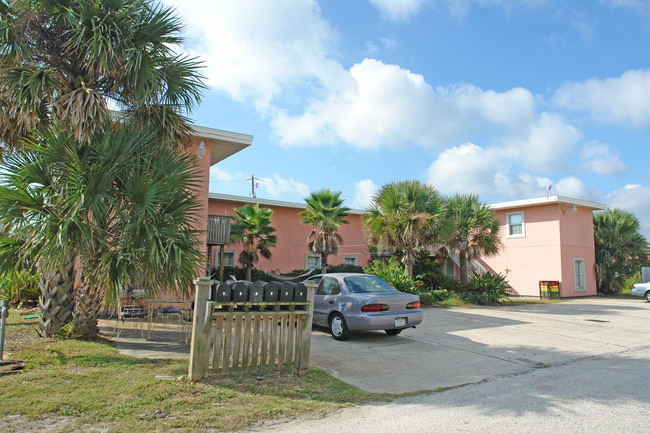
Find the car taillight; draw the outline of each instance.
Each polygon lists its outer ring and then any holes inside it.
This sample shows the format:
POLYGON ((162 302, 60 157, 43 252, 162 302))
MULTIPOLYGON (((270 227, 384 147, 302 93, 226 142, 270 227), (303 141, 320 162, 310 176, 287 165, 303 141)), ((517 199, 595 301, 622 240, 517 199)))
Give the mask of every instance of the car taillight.
POLYGON ((420 301, 415 301, 406 305, 406 309, 417 309, 419 308, 421 304, 420 301))
POLYGON ((385 304, 367 304, 369 305, 365 305, 360 309, 365 312, 388 311, 389 307, 389 306, 385 304))

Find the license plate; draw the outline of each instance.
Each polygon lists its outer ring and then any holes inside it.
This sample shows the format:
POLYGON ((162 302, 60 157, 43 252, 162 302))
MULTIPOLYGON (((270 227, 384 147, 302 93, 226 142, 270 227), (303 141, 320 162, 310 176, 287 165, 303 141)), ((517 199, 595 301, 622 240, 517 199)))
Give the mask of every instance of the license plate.
POLYGON ((405 327, 407 319, 405 318, 396 318, 395 321, 395 327, 405 327))

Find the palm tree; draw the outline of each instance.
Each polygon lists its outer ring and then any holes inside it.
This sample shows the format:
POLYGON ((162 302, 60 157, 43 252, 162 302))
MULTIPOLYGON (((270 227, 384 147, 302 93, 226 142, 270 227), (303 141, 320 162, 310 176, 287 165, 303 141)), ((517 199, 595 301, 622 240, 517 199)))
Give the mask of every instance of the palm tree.
POLYGON ((441 194, 433 187, 414 180, 392 183, 385 185, 376 193, 370 206, 362 218, 363 230, 370 247, 393 250, 402 254, 402 260, 407 275, 411 276, 413 265, 419 251, 428 246, 438 243, 448 235, 449 225, 446 215, 447 211, 447 206, 441 194))
POLYGON ((638 271, 640 267, 648 265, 650 255, 647 240, 640 232, 640 223, 635 215, 621 209, 615 208, 595 213, 593 217, 596 260, 597 285, 600 292, 605 293, 615 293, 621 290, 624 279, 638 271))
POLYGON ((342 206, 344 200, 340 198, 341 192, 332 193, 329 189, 324 189, 318 192, 310 194, 310 197, 306 198, 307 208, 299 214, 302 218, 300 223, 314 226, 314 228, 308 237, 308 247, 312 252, 321 256, 321 264, 323 272, 326 272, 328 264, 328 256, 338 252, 338 245, 343 243, 342 237, 336 232, 340 225, 350 223, 343 218, 349 215, 349 208, 342 206))
POLYGON ((477 195, 469 195, 457 194, 448 199, 448 207, 449 217, 454 225, 454 231, 444 244, 450 252, 459 252, 460 280, 462 285, 467 284, 469 278, 468 271, 468 262, 481 256, 488 257, 497 253, 500 246, 499 230, 500 224, 489 207, 482 203, 477 195))
MULTIPOLYGON (((0 142, 5 150, 20 149, 27 138, 55 121, 60 126, 70 128, 78 146, 86 145, 110 126, 109 106, 118 107, 122 123, 137 122, 157 137, 153 145, 170 147, 172 154, 189 139, 191 130, 185 113, 198 103, 203 86, 196 60, 174 52, 180 44, 180 21, 171 11, 150 0, 95 1, 75 0, 45 0, 37 2, 0 0, 0 142)), ((75 248, 68 248, 58 264, 51 260, 40 266, 44 277, 51 275, 53 279, 41 285, 46 303, 42 305, 46 322, 58 324, 44 331, 50 334, 72 314, 64 311, 72 297, 73 263, 78 252, 75 248), (59 319, 49 319, 46 312, 61 311, 59 319)), ((65 194, 71 189, 61 187, 57 192, 65 194)), ((53 191, 45 189, 41 193, 45 196, 53 191)), ((83 295, 85 286, 76 292, 83 295)), ((126 259, 119 264, 126 266, 126 259)))
POLYGON ((252 269, 259 260, 258 254, 267 259, 272 255, 270 248, 275 246, 278 238, 272 233, 276 231, 271 225, 271 217, 273 213, 272 209, 259 208, 259 204, 246 204, 245 206, 233 209, 237 216, 233 217, 234 223, 231 229, 231 241, 241 242, 243 246, 243 250, 240 254, 238 260, 241 265, 246 269, 246 279, 250 281, 251 277, 252 269))
POLYGON ((181 22, 171 11, 150 0, 96 0, 46 0, 38 1, 2 0, 0 14, 0 139, 8 149, 19 148, 34 129, 41 128, 53 119, 67 123, 73 129, 78 142, 88 142, 94 133, 105 126, 110 117, 109 106, 118 107, 126 119, 158 127, 161 139, 168 143, 184 143, 190 138, 190 127, 183 113, 197 104, 204 87, 196 59, 174 53, 174 48, 180 45, 181 22))
POLYGON ((196 196, 198 174, 192 156, 172 152, 157 145, 157 134, 139 125, 115 125, 85 145, 80 145, 71 130, 54 127, 35 135, 36 139, 25 150, 9 155, 0 190, 0 208, 10 210, 0 216, 0 224, 10 224, 23 243, 22 251, 46 269, 56 269, 64 257, 79 257, 81 262, 81 283, 74 300, 73 335, 78 336, 96 335, 97 314, 108 289, 116 291, 133 285, 146 288, 152 295, 165 291, 187 292, 202 260, 198 248, 197 231, 193 228, 199 206, 196 196))

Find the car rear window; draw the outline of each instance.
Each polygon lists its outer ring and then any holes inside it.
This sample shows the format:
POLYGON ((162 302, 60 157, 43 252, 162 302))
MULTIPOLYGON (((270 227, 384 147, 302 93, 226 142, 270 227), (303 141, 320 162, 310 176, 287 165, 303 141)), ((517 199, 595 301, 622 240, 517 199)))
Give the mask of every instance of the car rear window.
POLYGON ((343 278, 348 289, 353 293, 362 293, 385 292, 389 292, 398 291, 393 286, 381 279, 375 276, 352 276, 343 278))

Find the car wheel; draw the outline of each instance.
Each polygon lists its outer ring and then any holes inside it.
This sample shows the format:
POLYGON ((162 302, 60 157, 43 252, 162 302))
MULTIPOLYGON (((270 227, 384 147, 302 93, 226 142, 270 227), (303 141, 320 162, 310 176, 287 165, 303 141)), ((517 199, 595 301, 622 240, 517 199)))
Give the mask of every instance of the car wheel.
POLYGON ((343 316, 339 313, 334 313, 330 319, 329 323, 331 335, 332 335, 334 339, 341 341, 347 340, 350 334, 347 325, 343 316))
POLYGON ((385 330, 386 334, 390 336, 394 336, 399 334, 401 333, 403 329, 387 329, 389 330, 385 330))
POLYGON ((650 302, 650 291, 649 291, 645 293, 645 298, 647 302, 650 302))

